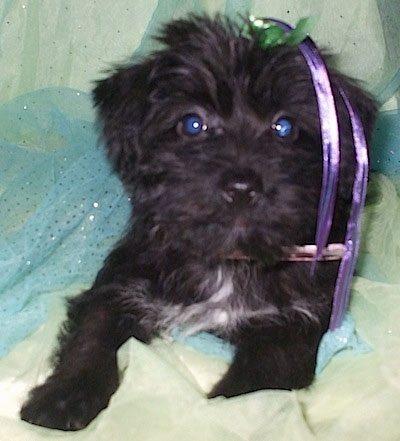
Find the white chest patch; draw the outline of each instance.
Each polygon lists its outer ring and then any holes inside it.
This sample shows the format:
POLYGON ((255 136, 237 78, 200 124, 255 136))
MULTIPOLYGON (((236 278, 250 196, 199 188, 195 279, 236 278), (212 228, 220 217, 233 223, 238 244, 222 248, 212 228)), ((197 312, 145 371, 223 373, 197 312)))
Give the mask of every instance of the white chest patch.
POLYGON ((231 303, 230 298, 234 292, 232 277, 228 277, 224 280, 219 271, 218 277, 219 283, 222 283, 220 287, 210 298, 206 303, 206 304, 210 310, 212 318, 215 322, 221 326, 227 325, 230 319, 230 317, 227 306, 231 303))
POLYGON ((240 290, 236 292, 233 279, 233 275, 230 271, 219 268, 218 270, 207 275, 199 287, 202 297, 207 300, 189 305, 163 305, 162 309, 158 315, 159 319, 158 324, 160 328, 168 333, 178 327, 183 336, 191 335, 201 331, 216 331, 221 335, 228 334, 242 323, 255 318, 262 318, 266 320, 273 321, 279 320, 281 314, 276 306, 262 302, 257 306, 255 301, 251 308, 240 290))
POLYGON ((234 287, 231 275, 224 275, 222 269, 218 269, 216 273, 208 274, 199 288, 206 300, 186 306, 180 305, 170 305, 163 308, 159 322, 160 326, 168 332, 177 327, 179 327, 185 335, 190 335, 203 330, 215 330, 234 325, 233 312, 233 303, 234 287))
POLYGON ((215 283, 213 280, 205 282, 205 287, 204 288, 210 291, 215 290, 208 301, 212 303, 216 303, 227 302, 230 296, 232 296, 234 289, 231 275, 224 277, 221 269, 219 269, 217 275, 215 283))

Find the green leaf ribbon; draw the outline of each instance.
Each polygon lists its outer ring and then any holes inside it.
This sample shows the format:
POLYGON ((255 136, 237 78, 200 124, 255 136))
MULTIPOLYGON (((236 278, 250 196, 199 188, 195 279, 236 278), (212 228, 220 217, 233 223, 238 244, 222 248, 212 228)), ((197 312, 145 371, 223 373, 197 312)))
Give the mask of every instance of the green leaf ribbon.
POLYGON ((266 20, 253 17, 250 17, 249 23, 244 26, 242 30, 242 36, 251 39, 255 37, 258 39, 260 46, 264 49, 272 48, 278 46, 284 45, 295 46, 299 44, 307 38, 311 30, 315 24, 315 19, 307 17, 301 18, 291 32, 286 32, 277 25, 266 20))

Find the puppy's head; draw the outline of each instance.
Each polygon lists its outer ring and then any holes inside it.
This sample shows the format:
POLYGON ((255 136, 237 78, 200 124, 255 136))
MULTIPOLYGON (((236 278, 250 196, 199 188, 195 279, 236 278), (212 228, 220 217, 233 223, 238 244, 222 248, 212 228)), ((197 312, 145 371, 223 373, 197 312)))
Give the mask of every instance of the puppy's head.
MULTIPOLYGON (((202 257, 217 258, 245 255, 267 262, 276 261, 281 255, 283 247, 314 242, 315 231, 322 176, 322 145, 317 104, 308 66, 298 48, 282 46, 263 50, 255 39, 243 37, 239 27, 227 20, 192 17, 188 20, 176 21, 166 26, 160 38, 165 48, 141 62, 116 70, 109 78, 98 83, 94 95, 110 156, 128 189, 132 190, 135 216, 147 230, 150 238, 157 236, 164 246, 202 257)), ((354 149, 348 115, 338 92, 340 84, 361 116, 367 136, 371 131, 375 109, 372 100, 343 77, 332 73, 331 78, 338 109, 342 154, 338 201, 332 236, 334 240, 341 240, 345 227, 354 173, 354 149)))

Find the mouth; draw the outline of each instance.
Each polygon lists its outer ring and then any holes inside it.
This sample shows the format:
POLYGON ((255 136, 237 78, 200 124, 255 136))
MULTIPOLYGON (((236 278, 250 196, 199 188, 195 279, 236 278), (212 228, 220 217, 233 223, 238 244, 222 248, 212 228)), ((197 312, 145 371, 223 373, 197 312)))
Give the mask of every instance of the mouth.
MULTIPOLYGON (((297 262, 330 261, 334 261, 341 260, 345 251, 345 245, 340 243, 332 243, 323 248, 319 256, 317 254, 317 249, 316 245, 312 244, 298 246, 286 247, 282 247, 283 253, 279 261, 284 262, 297 262)), ((234 251, 224 256, 226 260, 239 261, 261 261, 263 260, 246 253, 239 249, 235 249, 234 251)))
POLYGON ((255 232, 258 231, 250 227, 251 222, 243 216, 237 216, 233 222, 231 236, 233 247, 221 256, 228 261, 236 261, 259 262, 267 265, 271 265, 280 262, 310 262, 337 261, 343 258, 345 251, 345 245, 341 243, 328 243, 323 249, 318 249, 316 244, 273 245, 264 243, 261 236, 255 232))
POLYGON ((281 249, 267 239, 263 226, 256 225, 253 220, 244 214, 240 214, 235 216, 226 232, 226 236, 220 249, 220 258, 230 261, 238 261, 257 262, 267 266, 271 266, 280 261, 281 255, 281 249))
POLYGON ((223 257, 227 260, 238 261, 257 261, 258 259, 249 255, 245 253, 239 249, 237 249, 223 257))

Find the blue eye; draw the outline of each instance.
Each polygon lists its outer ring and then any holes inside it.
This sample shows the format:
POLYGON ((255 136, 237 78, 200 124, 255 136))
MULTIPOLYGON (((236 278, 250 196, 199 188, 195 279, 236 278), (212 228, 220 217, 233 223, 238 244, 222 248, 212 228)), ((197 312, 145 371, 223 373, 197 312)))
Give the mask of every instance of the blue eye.
POLYGON ((196 136, 198 135, 202 132, 207 130, 207 125, 202 121, 201 117, 195 114, 191 114, 184 117, 181 122, 180 128, 183 134, 191 136, 196 136))
POLYGON ((285 118, 279 118, 271 127, 273 131, 274 131, 276 135, 282 138, 287 138, 291 136, 293 132, 293 125, 291 121, 289 119, 285 118))

